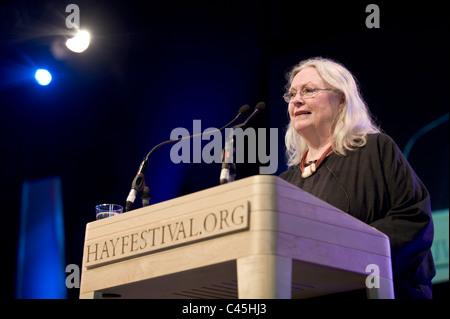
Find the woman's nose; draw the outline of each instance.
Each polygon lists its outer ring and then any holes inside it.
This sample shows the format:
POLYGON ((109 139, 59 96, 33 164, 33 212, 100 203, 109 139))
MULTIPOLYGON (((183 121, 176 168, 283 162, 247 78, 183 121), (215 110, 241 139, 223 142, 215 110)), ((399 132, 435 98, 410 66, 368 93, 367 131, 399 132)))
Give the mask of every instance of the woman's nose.
POLYGON ((295 106, 299 105, 303 105, 304 103, 304 102, 303 98, 299 92, 296 92, 295 96, 291 98, 291 103, 295 106))

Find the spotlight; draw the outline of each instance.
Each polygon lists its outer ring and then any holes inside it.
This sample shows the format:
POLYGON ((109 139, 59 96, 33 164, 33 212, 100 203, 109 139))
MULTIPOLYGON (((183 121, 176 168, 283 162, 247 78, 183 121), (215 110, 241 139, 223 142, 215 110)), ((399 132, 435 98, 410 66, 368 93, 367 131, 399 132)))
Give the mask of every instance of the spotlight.
POLYGON ((35 78, 38 84, 45 86, 49 84, 51 82, 52 78, 52 77, 49 71, 45 69, 38 69, 35 73, 35 78))
POLYGON ((88 31, 84 30, 79 30, 77 34, 72 38, 67 40, 66 43, 67 48, 68 48, 72 51, 78 53, 85 51, 88 47, 90 43, 90 39, 91 37, 88 31))

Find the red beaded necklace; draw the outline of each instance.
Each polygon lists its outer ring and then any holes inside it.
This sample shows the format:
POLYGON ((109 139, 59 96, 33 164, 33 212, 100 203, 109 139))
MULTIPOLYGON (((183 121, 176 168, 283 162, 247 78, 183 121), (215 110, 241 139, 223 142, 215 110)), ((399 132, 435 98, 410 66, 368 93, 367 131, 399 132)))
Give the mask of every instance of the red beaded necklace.
POLYGON ((306 159, 308 151, 306 151, 302 158, 300 163, 300 167, 302 174, 301 173, 302 178, 307 178, 316 172, 316 171, 326 156, 330 154, 332 150, 332 146, 326 149, 326 150, 317 161, 310 162, 310 166, 306 166, 306 159))

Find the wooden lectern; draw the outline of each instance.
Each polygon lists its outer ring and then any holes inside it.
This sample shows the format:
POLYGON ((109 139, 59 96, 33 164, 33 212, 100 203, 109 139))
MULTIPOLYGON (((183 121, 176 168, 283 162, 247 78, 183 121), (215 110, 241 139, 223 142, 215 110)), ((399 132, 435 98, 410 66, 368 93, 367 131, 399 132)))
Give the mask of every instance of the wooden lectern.
POLYGON ((394 299, 389 240, 386 235, 328 204, 275 176, 259 175, 212 188, 87 224, 85 239, 80 294, 80 298, 105 298, 109 297, 136 298, 240 298, 250 299, 283 298, 307 298, 362 288, 366 288, 368 298, 394 299))

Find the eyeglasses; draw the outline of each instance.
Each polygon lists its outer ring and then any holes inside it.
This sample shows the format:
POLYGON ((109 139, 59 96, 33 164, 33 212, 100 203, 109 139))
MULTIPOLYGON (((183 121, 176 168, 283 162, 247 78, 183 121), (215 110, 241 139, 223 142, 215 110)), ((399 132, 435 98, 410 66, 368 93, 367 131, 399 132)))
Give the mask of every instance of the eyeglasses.
POLYGON ((286 92, 283 96, 284 100, 288 103, 292 102, 291 101, 297 94, 299 91, 300 96, 304 98, 309 98, 314 96, 320 91, 328 90, 329 91, 337 91, 337 90, 329 88, 315 88, 305 87, 301 89, 303 90, 298 91, 286 92))

